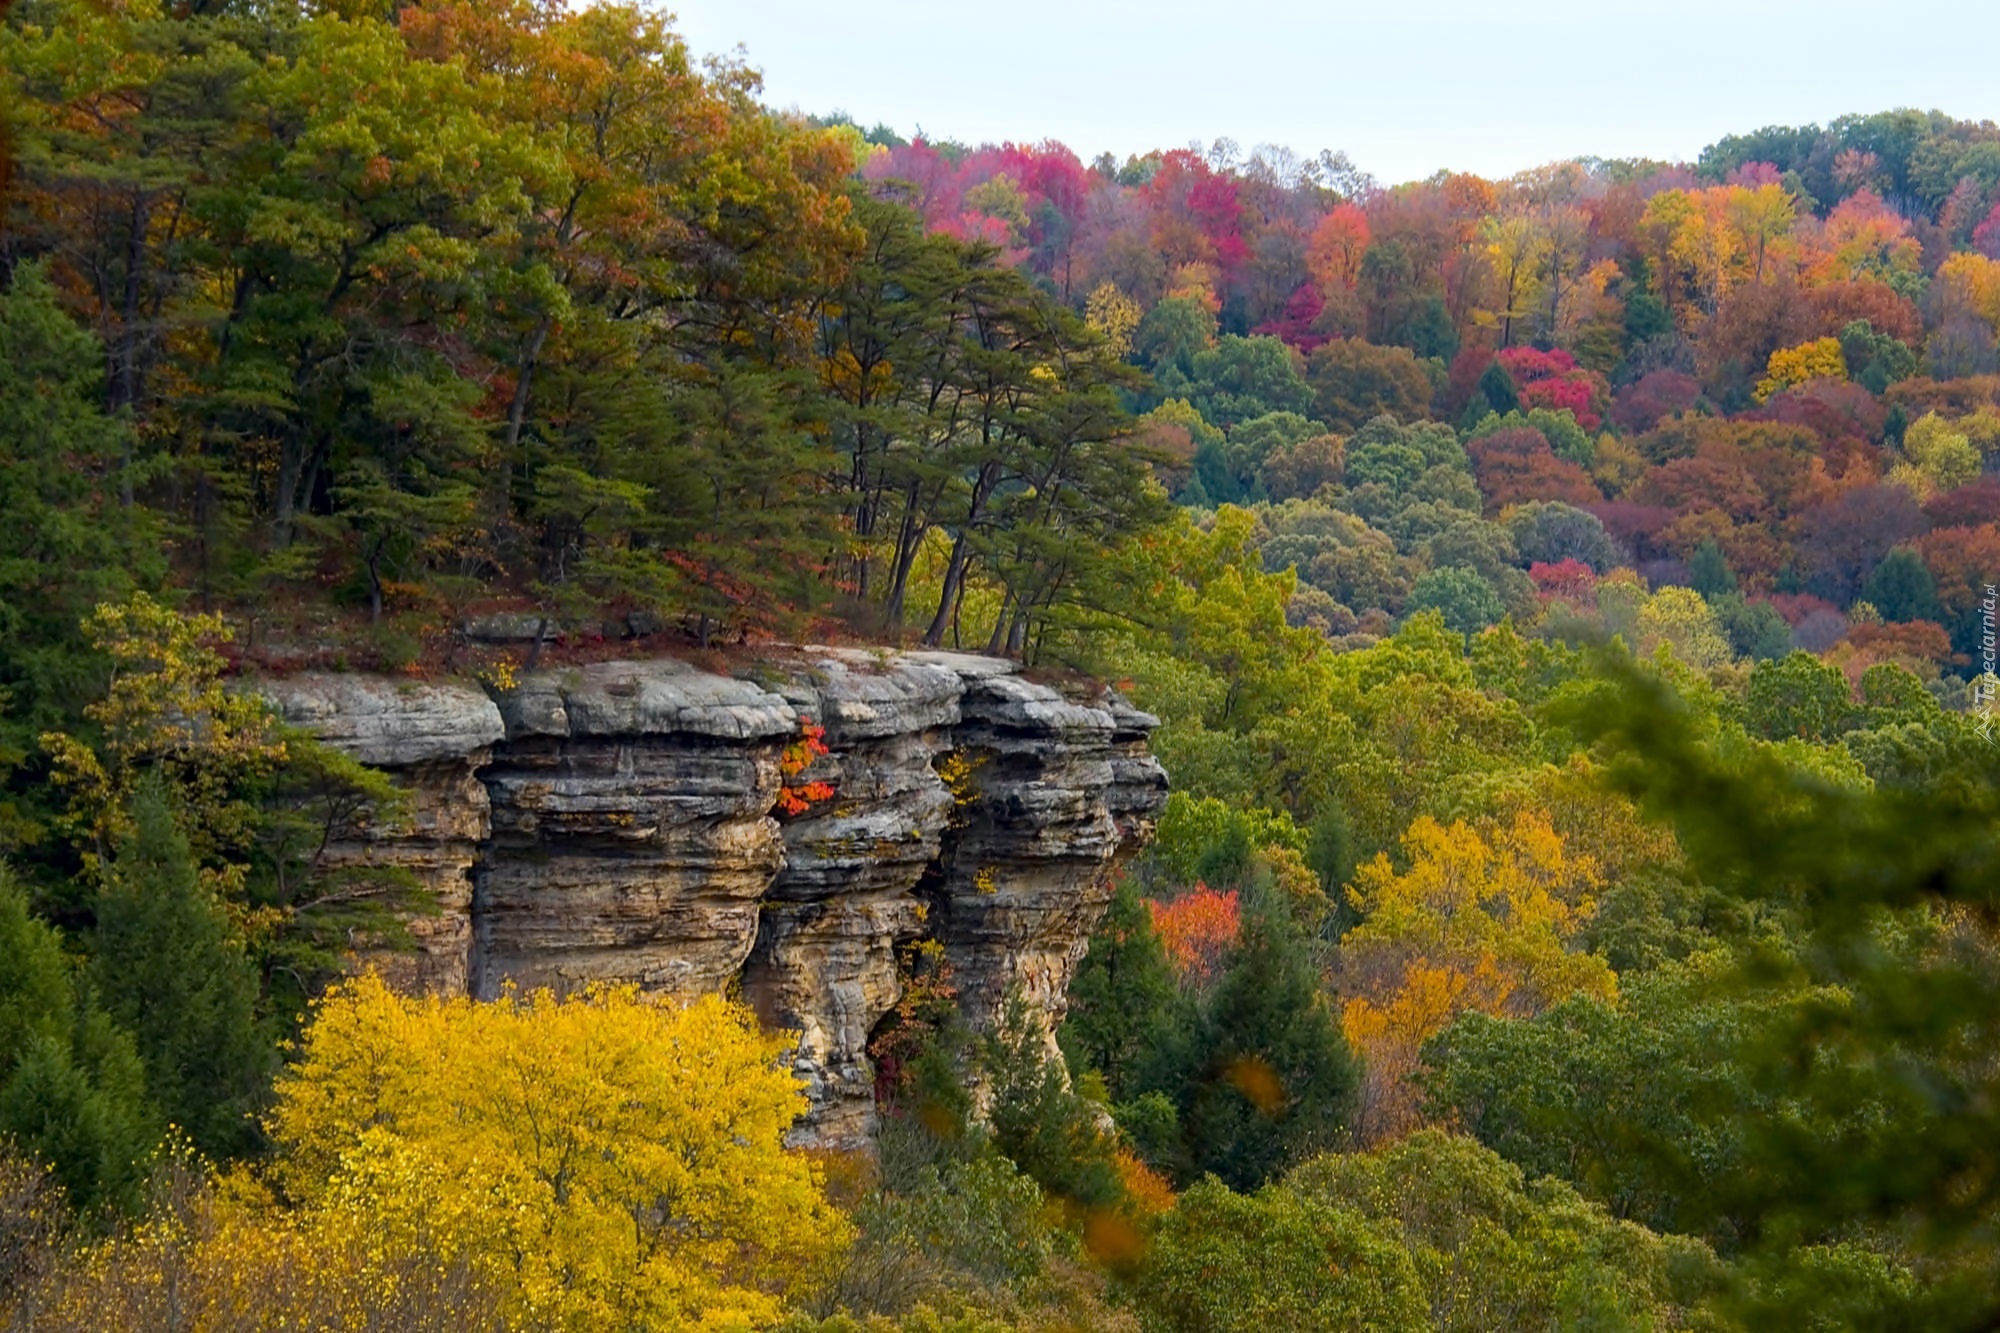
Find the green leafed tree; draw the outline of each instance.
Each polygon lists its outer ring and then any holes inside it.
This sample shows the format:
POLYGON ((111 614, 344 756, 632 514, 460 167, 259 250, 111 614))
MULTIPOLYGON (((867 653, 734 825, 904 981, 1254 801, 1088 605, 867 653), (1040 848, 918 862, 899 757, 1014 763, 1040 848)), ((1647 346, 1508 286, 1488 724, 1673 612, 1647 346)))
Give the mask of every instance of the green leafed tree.
POLYGON ((89 977, 94 996, 133 1037, 145 1069, 149 1096, 162 1117, 185 1132, 198 1149, 217 1158, 240 1156, 259 1140, 255 1119, 276 1063, 276 1044, 260 1013, 258 971, 232 929, 220 901, 201 878, 186 839, 177 826, 160 785, 151 782, 140 789, 127 827, 106 870, 95 904, 97 922, 89 977))
POLYGON ((1121 1102, 1134 1094, 1137 1074, 1160 1040, 1175 999, 1174 975, 1153 929, 1150 912, 1134 881, 1122 878, 1072 982, 1067 1015, 1058 1036, 1075 1074, 1096 1070, 1114 1099, 1121 1102))
POLYGON ((26 895, 6 868, 0 867, 0 1024, 0 1132, 16 1149, 48 1166, 75 1205, 85 1209, 138 1207, 149 1154, 159 1131, 145 1104, 145 1075, 131 1038, 78 986, 71 963, 54 931, 31 916, 26 895))
POLYGON ((1289 1190, 1273 1188, 1246 1197, 1210 1178, 1190 1188, 1163 1221, 1133 1286, 1143 1328, 1160 1333, 1210 1333, 1268 1327, 1322 1330, 1326 1333, 1412 1333, 1430 1327, 1417 1269, 1391 1227, 1289 1190))
POLYGON ((1861 597, 1875 606, 1886 621, 1897 622, 1918 620, 1941 621, 1944 615, 1937 596, 1935 580, 1915 548, 1903 546, 1894 549, 1877 565, 1862 587, 1861 597))
POLYGON ((1462 634, 1473 634, 1497 623, 1506 613, 1505 605, 1491 583, 1476 570, 1462 566, 1447 566, 1425 573, 1416 580, 1406 605, 1411 614, 1433 609, 1439 613, 1448 627, 1462 634))
MULTIPOLYGON (((21 265, 0 294, 0 514, 0 673, 0 764, 11 772, 28 760, 40 731, 74 716, 95 688, 103 663, 81 634, 78 624, 94 605, 155 581, 164 571, 152 512, 126 502, 138 470, 131 423, 103 413, 103 351, 97 341, 62 311, 43 265, 21 265)), ((0 810, 0 847, 36 840, 40 800, 19 782, 0 810)))

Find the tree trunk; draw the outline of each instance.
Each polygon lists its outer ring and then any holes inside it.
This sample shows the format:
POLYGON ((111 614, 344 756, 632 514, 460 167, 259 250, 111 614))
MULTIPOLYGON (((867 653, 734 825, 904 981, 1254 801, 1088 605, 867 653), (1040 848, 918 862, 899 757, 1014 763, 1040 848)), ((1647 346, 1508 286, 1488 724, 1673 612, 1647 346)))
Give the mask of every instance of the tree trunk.
POLYGON ((304 445, 296 428, 287 432, 281 447, 273 498, 272 536, 274 544, 281 548, 289 545, 296 491, 303 466, 304 445))
POLYGON ((499 488, 503 505, 511 513, 513 474, 515 455, 524 426, 525 416, 531 395, 531 384, 541 351, 552 324, 551 317, 545 314, 532 332, 522 353, 506 422, 502 456, 499 467, 499 488))
POLYGON ((888 620, 891 625, 900 627, 904 616, 909 576, 929 527, 918 516, 918 485, 913 482, 906 495, 904 513, 899 526, 895 559, 886 607, 888 620))
POLYGON ((1013 592, 1009 588, 1003 596, 1003 600, 997 614, 993 630, 985 649, 986 654, 990 656, 1000 656, 1005 644, 1005 636, 1009 621, 1009 615, 1013 602, 1013 592))
POLYGON ((954 543, 941 589, 939 607, 922 640, 927 648, 941 647, 943 635, 956 602, 961 595, 968 553, 968 537, 962 533, 954 543))
POLYGON ((1006 646, 1006 653, 1009 657, 1024 658, 1030 608, 1024 600, 1016 609, 1008 635, 1006 646))
MULTIPOLYGON (((119 366, 116 391, 120 401, 113 406, 136 411, 139 394, 139 338, 138 327, 146 233, 149 223, 149 212, 143 191, 134 193, 131 211, 120 339, 119 366)), ((120 499, 123 507, 130 508, 134 500, 131 476, 133 432, 127 430, 121 459, 120 480, 120 499)))

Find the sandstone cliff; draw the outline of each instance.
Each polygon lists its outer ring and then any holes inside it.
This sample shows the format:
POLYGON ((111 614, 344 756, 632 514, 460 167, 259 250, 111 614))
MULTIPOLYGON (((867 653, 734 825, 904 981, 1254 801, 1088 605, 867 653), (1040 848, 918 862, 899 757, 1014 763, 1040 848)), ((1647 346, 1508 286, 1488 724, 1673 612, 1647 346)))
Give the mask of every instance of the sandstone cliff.
POLYGON ((970 1020, 983 1025, 1016 989, 1053 1028, 1119 858, 1141 846, 1166 795, 1166 776, 1144 747, 1155 720, 1103 691, 1074 696, 1021 678, 1008 661, 948 653, 876 653, 820 648, 773 654, 731 678, 666 658, 534 671, 494 698, 470 686, 403 684, 379 678, 309 674, 258 684, 286 718, 395 776, 413 795, 408 821, 352 832, 331 855, 408 868, 426 888, 438 911, 410 923, 415 949, 374 959, 401 986, 491 997, 505 984, 566 986, 611 979, 683 996, 735 986, 768 1024, 800 1032, 795 1062, 812 1102, 799 1141, 830 1147, 860 1147, 874 1130, 873 1076, 865 1050, 872 1031, 900 997, 897 947, 928 935, 943 944, 970 1020), (794 779, 829 783, 832 796, 786 815, 780 759, 807 719, 822 726, 828 753, 794 779))

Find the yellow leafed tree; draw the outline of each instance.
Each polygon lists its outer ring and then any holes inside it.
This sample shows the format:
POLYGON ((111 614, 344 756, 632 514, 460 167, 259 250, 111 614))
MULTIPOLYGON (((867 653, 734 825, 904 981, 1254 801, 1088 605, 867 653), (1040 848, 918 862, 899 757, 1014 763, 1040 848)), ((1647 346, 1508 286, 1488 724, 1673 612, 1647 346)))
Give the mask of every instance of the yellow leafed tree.
POLYGON ((1730 187, 1726 195, 1726 210, 1730 221, 1742 239, 1752 258, 1751 280, 1760 283, 1764 280, 1771 254, 1788 236, 1796 218, 1796 199, 1779 184, 1766 184, 1755 187, 1730 187))
POLYGON ((2000 261, 1975 252, 1961 252, 1952 255, 1940 266, 1934 280, 1935 295, 1932 299, 1945 311, 1968 313, 1980 319, 1991 329, 2000 330, 2000 261))
POLYGON ((1761 403, 1783 389, 1821 378, 1846 379, 1847 368, 1839 341, 1832 337, 1825 337, 1774 351, 1768 359, 1766 377, 1755 387, 1755 399, 1761 403))
POLYGON ((335 990, 317 1008, 292 1069, 280 1082, 269 1128, 283 1153, 276 1178, 302 1210, 335 1215, 365 1212, 383 1237, 423 1238, 450 1258, 464 1259, 503 1292, 513 1315, 527 1326, 552 1329, 749 1327, 778 1317, 782 1287, 847 1238, 847 1224, 826 1200, 815 1164, 783 1148, 782 1135, 805 1104, 796 1080, 776 1063, 787 1042, 760 1034, 748 1013, 714 996, 680 1007, 619 987, 559 1000, 547 992, 493 1002, 397 996, 372 975, 335 990))
POLYGON ((1638 610, 1636 630, 1638 650, 1650 656, 1664 646, 1680 661, 1701 671, 1729 663, 1733 651, 1714 613, 1702 595, 1690 588, 1669 586, 1649 595, 1638 610))
POLYGON ((1358 871, 1349 896, 1365 919, 1342 939, 1340 960, 1344 1033, 1368 1064, 1360 1124, 1365 1138, 1378 1139, 1405 1132, 1416 1124, 1415 1096, 1406 1079, 1416 1067, 1422 1045, 1464 1011, 1526 1017, 1579 992, 1608 999, 1616 993, 1615 975, 1601 957, 1571 952, 1567 944, 1592 916, 1602 877, 1593 858, 1571 853, 1544 813, 1530 809, 1516 814, 1511 824, 1484 830, 1460 821, 1447 826, 1425 815, 1412 823, 1401 842, 1408 869, 1399 872, 1385 853, 1358 871))
POLYGON ((1134 334, 1142 314, 1139 304, 1127 296, 1113 283, 1107 281, 1101 283, 1091 291, 1086 301, 1085 318, 1090 327, 1106 337, 1109 352, 1121 359, 1130 353, 1134 334))
POLYGON ((253 695, 228 691, 223 680, 224 659, 219 648, 232 637, 221 615, 182 615, 141 592, 125 603, 100 605, 84 622, 85 634, 114 664, 108 696, 82 710, 102 735, 97 750, 65 733, 45 733, 40 740, 51 757, 54 783, 70 796, 69 822, 91 870, 125 825, 132 796, 143 774, 158 770, 171 780, 198 854, 206 856, 243 838, 245 826, 255 815, 234 790, 246 779, 269 773, 287 758, 287 747, 269 709, 253 695))

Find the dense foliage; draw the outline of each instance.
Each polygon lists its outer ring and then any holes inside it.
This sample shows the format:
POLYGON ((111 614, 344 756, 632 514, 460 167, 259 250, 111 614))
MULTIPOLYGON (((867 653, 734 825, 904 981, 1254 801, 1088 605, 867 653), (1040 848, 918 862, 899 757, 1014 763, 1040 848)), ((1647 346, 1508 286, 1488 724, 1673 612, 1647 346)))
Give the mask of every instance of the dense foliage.
POLYGON ((1989 1327, 2000 1314, 2000 1161, 1996 1161, 1992 584, 2000 578, 2000 128, 1907 109, 1724 138, 1690 163, 1576 160, 1493 182, 1458 173, 1385 187, 1339 155, 1217 145, 1086 163, 1062 145, 940 144, 764 108, 747 68, 695 61, 663 17, 635 5, 0 3, 0 879, 0 1320, 24 1329, 769 1327, 860 1330, 1989 1327), (776 1036, 720 996, 677 1008, 625 991, 420 1002, 341 974, 356 943, 391 948, 418 902, 402 878, 324 854, 339 833, 411 817, 385 778, 279 724, 232 677, 311 664, 505 678, 546 652, 695 651, 802 633, 980 649, 1111 679, 1163 721, 1152 742, 1176 785, 1152 848, 1124 871, 1072 988, 1058 1056, 1018 1000, 989 1033, 965 1029, 940 949, 909 950, 901 1000, 873 1036, 884 1126, 877 1160, 811 1159, 783 1144, 802 1097, 776 1036))

